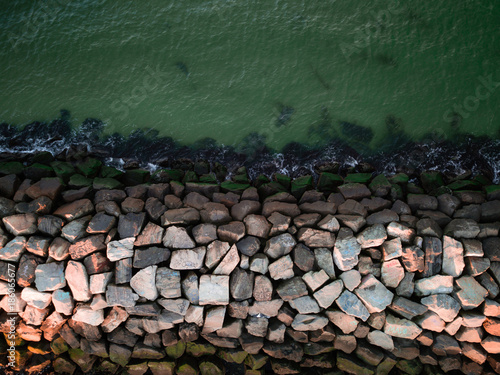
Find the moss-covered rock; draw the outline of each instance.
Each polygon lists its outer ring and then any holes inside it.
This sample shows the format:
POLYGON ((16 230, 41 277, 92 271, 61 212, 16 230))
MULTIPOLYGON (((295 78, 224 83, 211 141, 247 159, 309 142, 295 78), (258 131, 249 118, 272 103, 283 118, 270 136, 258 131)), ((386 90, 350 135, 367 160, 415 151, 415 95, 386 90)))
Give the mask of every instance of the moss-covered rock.
POLYGON ((280 192, 286 191, 286 190, 282 185, 277 182, 270 182, 262 185, 258 187, 258 193, 261 198, 264 199, 272 195, 276 194, 280 192))
POLYGON ((444 181, 441 172, 437 171, 425 171, 420 174, 420 179, 422 186, 426 192, 431 192, 431 191, 440 187, 444 185, 444 181))
POLYGON ((327 172, 324 172, 320 174, 317 187, 319 191, 329 194, 335 191, 336 187, 342 185, 344 181, 343 181, 342 177, 337 174, 335 174, 327 172))
POLYGON ((199 371, 198 368, 197 363, 194 359, 184 358, 177 362, 176 373, 178 375, 198 375, 199 371))
POLYGON ((93 158, 88 157, 83 161, 77 163, 76 165, 76 169, 83 175, 90 178, 97 176, 101 167, 102 167, 102 163, 100 160, 93 158))
POLYGON ((199 342, 201 343, 193 342, 187 342, 186 345, 186 352, 190 355, 194 357, 199 357, 205 355, 212 355, 216 353, 216 348, 212 345, 208 343, 199 342))
POLYGON ((38 163, 34 163, 24 169, 24 173, 25 177, 34 181, 37 181, 45 177, 53 177, 55 174, 53 168, 47 165, 42 164, 38 163))
POLYGON ((227 176, 228 172, 227 168, 225 166, 218 162, 215 162, 213 165, 212 170, 215 174, 218 180, 221 181, 225 180, 226 176, 227 176))
POLYGON ((223 365, 221 364, 219 365, 211 361, 206 360, 201 362, 200 361, 199 368, 201 375, 224 375, 225 373, 225 369, 223 365))
POLYGON ((384 174, 379 174, 370 182, 369 187, 374 196, 381 197, 383 197, 389 194, 391 189, 391 184, 388 180, 384 174))
POLYGON ((420 361, 416 359, 412 360, 404 360, 404 359, 397 362, 396 367, 404 373, 410 375, 417 375, 421 373, 423 369, 423 365, 420 361))
POLYGON ((148 365, 153 375, 173 375, 175 372, 175 362, 171 361, 149 361, 148 365))
POLYGON ((50 343, 45 340, 41 340, 40 342, 30 342, 27 346, 28 351, 29 351, 34 354, 36 354, 45 355, 51 353, 51 348, 50 343))
POLYGON ((100 371, 106 374, 114 374, 118 371, 119 367, 119 365, 107 359, 105 359, 96 367, 97 371, 100 371))
POLYGON ((38 163, 45 164, 49 165, 53 160, 54 162, 54 157, 51 152, 47 151, 41 151, 32 156, 31 161, 33 163, 38 163))
POLYGON ((313 180, 312 176, 308 175, 309 176, 302 176, 297 178, 292 181, 290 191, 291 189, 291 194, 295 196, 298 200, 300 198, 305 191, 313 189, 313 180))
POLYGON ((500 199, 500 185, 489 185, 484 187, 484 190, 486 194, 487 199, 490 200, 496 200, 500 199))
POLYGON ((413 194, 424 194, 424 189, 420 187, 413 183, 408 183, 407 185, 407 189, 408 193, 413 194))
POLYGON ((248 354, 247 352, 243 350, 233 349, 219 349, 217 352, 217 356, 227 362, 232 363, 242 364, 247 356, 248 354))
POLYGON ((198 182, 199 180, 197 174, 193 171, 187 171, 184 176, 182 180, 183 183, 185 184, 189 182, 198 182))
POLYGON ((392 200, 402 200, 404 197, 404 193, 402 188, 401 185, 397 184, 392 184, 391 186, 391 190, 390 195, 392 200))
POLYGON ((393 184, 398 184, 403 185, 407 184, 409 180, 409 176, 404 173, 399 173, 392 176, 389 179, 389 181, 393 184))
POLYGON ((390 356, 387 356, 378 364, 376 372, 377 375, 388 375, 392 370, 396 364, 398 362, 394 358, 390 356))
POLYGON ((200 183, 217 184, 217 179, 215 175, 216 174, 211 173, 209 174, 207 174, 201 175, 199 179, 200 183))
POLYGON ((370 366, 358 360, 351 356, 339 351, 337 354, 337 368, 349 374, 360 375, 374 375, 374 369, 370 366))
POLYGON ((184 173, 182 170, 174 169, 161 169, 156 171, 155 171, 151 177, 152 181, 157 183, 161 183, 173 181, 182 181, 183 177, 184 177, 184 173))
POLYGON ((80 174, 75 174, 70 177, 68 184, 71 187, 77 188, 86 187, 92 186, 93 182, 93 180, 84 176, 80 174))
POLYGON ((67 374, 71 375, 76 371, 77 367, 74 363, 72 363, 69 359, 61 357, 59 357, 54 360, 53 365, 54 369, 57 374, 67 374))
POLYGON ((127 186, 133 186, 142 184, 148 182, 150 178, 150 173, 148 170, 140 169, 133 169, 125 171, 125 172, 122 178, 123 183, 127 186))
POLYGON ((0 162, 0 175, 16 174, 17 175, 23 173, 24 167, 22 163, 20 162, 12 161, 10 162, 0 162))
POLYGON ((61 178, 64 182, 68 182, 70 178, 74 173, 75 175, 75 169, 72 164, 62 161, 54 161, 50 163, 50 165, 53 169, 57 177, 61 178))
POLYGON ((265 366, 268 361, 269 357, 268 356, 261 353, 257 353, 259 354, 249 354, 245 359, 245 365, 249 367, 254 370, 257 370, 265 366))
POLYGON ((165 351, 168 357, 175 359, 182 357, 185 352, 186 348, 186 343, 182 341, 178 341, 175 345, 172 345, 165 348, 165 351))
POLYGON ((250 187, 250 184, 244 183, 237 183, 230 181, 223 181, 220 186, 222 191, 225 192, 232 192, 238 194, 244 193, 242 192, 249 187, 250 187))
POLYGON ((145 374, 148 370, 148 363, 146 362, 140 362, 142 363, 133 364, 129 364, 126 366, 126 370, 124 374, 129 375, 141 375, 145 374))
POLYGON ((96 362, 96 357, 88 354, 82 351, 81 349, 77 348, 69 348, 68 351, 71 360, 77 364, 84 373, 90 371, 93 367, 95 360, 96 362))
POLYGON ((279 173, 275 173, 273 176, 273 180, 277 182, 283 186, 286 190, 289 190, 291 185, 291 179, 289 176, 282 174, 279 173))
POLYGON ((259 174, 254 180, 254 185, 257 189, 258 188, 264 184, 269 183, 270 181, 268 177, 263 174, 259 174))
POLYGON ((447 189, 448 188, 455 191, 456 190, 481 190, 482 186, 479 182, 471 180, 457 180, 447 185, 447 189))
POLYGON ((113 178, 101 178, 98 177, 94 178, 93 183, 92 185, 95 190, 108 189, 117 189, 123 187, 123 184, 117 180, 113 178))
POLYGON ((99 176, 102 178, 119 178, 125 173, 113 167, 107 166, 102 166, 100 171, 99 176))
POLYGON ((345 177, 344 182, 347 183, 360 183, 365 184, 369 182, 372 178, 372 173, 350 173, 345 177))

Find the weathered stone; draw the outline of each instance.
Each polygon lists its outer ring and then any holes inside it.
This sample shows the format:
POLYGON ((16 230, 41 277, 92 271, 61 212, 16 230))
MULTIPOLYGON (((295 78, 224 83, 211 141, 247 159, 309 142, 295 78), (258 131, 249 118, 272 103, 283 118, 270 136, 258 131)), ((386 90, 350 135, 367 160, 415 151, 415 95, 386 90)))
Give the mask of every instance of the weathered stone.
POLYGON ((362 249, 379 246, 383 244, 387 237, 387 234, 385 228, 382 224, 376 224, 364 230, 357 236, 357 240, 360 245, 362 249))
POLYGON ((418 280, 415 283, 415 294, 418 296, 427 296, 433 294, 438 294, 440 293, 449 294, 453 292, 453 276, 436 275, 431 277, 418 280))
POLYGON ((290 256, 287 255, 280 258, 274 262, 270 264, 268 268, 270 276, 275 280, 288 279, 294 276, 293 267, 293 263, 290 256))
POLYGON ((454 219, 445 227, 444 234, 450 236, 454 238, 459 238, 472 239, 476 237, 479 233, 480 229, 476 222, 470 219, 454 219))
POLYGON ((294 330, 301 331, 313 331, 321 329, 325 327, 328 323, 328 318, 318 315, 311 314, 309 315, 304 315, 299 313, 295 317, 291 325, 294 330))
POLYGON ((445 323, 438 315, 431 311, 427 311, 427 312, 415 318, 415 321, 422 329, 430 331, 438 332, 442 332, 445 327, 445 323))
POLYGON ((278 212, 274 212, 271 216, 268 217, 268 221, 272 224, 272 227, 270 231, 270 235, 273 236, 280 233, 287 231, 289 227, 291 222, 291 218, 288 216, 282 215, 282 214, 278 212))
POLYGON ((203 306, 204 305, 227 305, 229 302, 229 276, 207 275, 203 275, 200 277, 199 298, 199 304, 203 306))
MULTIPOLYGON (((52 297, 50 293, 44 293, 40 292, 33 288, 29 287, 25 287, 21 292, 21 296, 22 300, 26 302, 29 305, 35 307, 39 309, 44 309, 48 307, 51 301, 52 297)), ((13 310, 9 309, 11 312, 13 310)))
POLYGON ((38 218, 38 230, 42 233, 54 237, 60 233, 64 223, 61 218, 50 215, 46 215, 38 218))
POLYGON ((52 294, 52 302, 57 312, 66 315, 71 315, 74 307, 74 302, 71 293, 65 291, 58 289, 60 290, 55 290, 52 294))
POLYGON ((205 319, 202 332, 204 334, 210 333, 222 328, 226 310, 226 306, 219 306, 213 307, 208 309, 206 313, 205 319))
POLYGON ((344 312, 331 310, 325 310, 325 314, 331 322, 341 330, 346 335, 351 333, 355 331, 358 325, 359 321, 355 317, 345 314, 344 312))
POLYGON ((35 215, 29 213, 27 214, 21 214, 3 217, 2 220, 7 231, 15 236, 28 235, 34 234, 37 230, 37 219, 35 215))
POLYGON ((356 200, 371 196, 371 192, 366 185, 359 183, 348 183, 340 186, 338 188, 340 192, 344 197, 346 199, 354 199, 356 200))
POLYGON ((135 292, 141 297, 154 301, 158 297, 158 293, 155 282, 156 282, 156 276, 157 266, 153 265, 143 269, 139 271, 132 277, 130 281, 130 285, 135 292))
POLYGON ((334 249, 333 254, 333 259, 337 267, 342 271, 347 271, 354 268, 358 263, 359 260, 358 257, 361 251, 362 247, 358 241, 355 237, 350 236, 350 237, 341 238, 337 238, 334 249))
POLYGON ((57 289, 60 289, 66 286, 66 283, 64 269, 64 263, 51 262, 51 263, 41 264, 37 266, 35 273, 35 283, 37 290, 41 292, 48 291, 53 291, 57 289))
POLYGON ((271 258, 276 259, 281 257, 290 253, 296 244, 295 240, 289 233, 285 233, 274 237, 268 240, 264 249, 264 253, 271 258))
POLYGON ((120 260, 115 263, 115 284, 122 284, 129 283, 132 277, 133 270, 132 269, 132 258, 126 258, 120 260))
POLYGON ((388 307, 392 310, 403 317, 411 320, 412 319, 427 312, 429 310, 426 306, 399 296, 396 296, 393 300, 392 304, 388 307))
POLYGON ((442 269, 443 273, 450 275, 454 277, 459 277, 462 273, 465 266, 463 254, 463 248, 461 242, 457 241, 449 236, 443 236, 443 262, 442 269))
POLYGON ((370 344, 381 347, 382 348, 388 351, 390 351, 394 350, 394 343, 392 337, 385 333, 381 331, 377 330, 373 331, 371 331, 367 336, 367 340, 370 344))
POLYGON ((120 215, 119 218, 117 230, 119 235, 121 239, 127 238, 134 237, 138 236, 141 231, 144 224, 145 218, 145 213, 128 213, 125 215, 120 215))
POLYGON ((310 314, 319 313, 320 311, 319 305, 317 303, 311 296, 305 296, 289 301, 289 303, 291 307, 299 312, 299 314, 310 314))
POLYGON ((400 319, 388 314, 386 318, 386 322, 384 326, 384 333, 391 336, 400 338, 414 340, 422 331, 422 329, 412 322, 406 319, 400 319))
POLYGON ((193 249, 177 250, 172 251, 170 263, 170 268, 177 270, 193 270, 202 268, 205 257, 206 251, 206 247, 198 247, 193 249))
POLYGON ((208 202, 204 204, 203 208, 200 212, 200 215, 203 222, 207 223, 218 224, 222 224, 230 222, 232 218, 227 207, 224 204, 208 202))
POLYGON ((484 332, 482 328, 477 328, 461 327, 455 335, 456 340, 457 340, 461 342, 465 342, 480 343, 482 340, 484 336, 484 332))
POLYGON ((389 241, 385 241, 382 245, 382 249, 383 261, 387 261, 398 258, 398 257, 402 256, 403 251, 401 241, 399 237, 389 241))
POLYGON ((236 220, 241 221, 247 216, 251 214, 257 214, 260 210, 261 206, 260 202, 251 200, 243 200, 231 207, 231 216, 236 220))
POLYGON ((88 225, 86 232, 92 234, 103 233, 107 233, 110 229, 114 227, 116 223, 116 218, 107 214, 102 212, 98 212, 95 216, 93 216, 88 225))
POLYGON ((363 205, 356 201, 351 199, 348 199, 338 207, 338 213, 342 214, 351 215, 357 215, 365 217, 367 216, 367 210, 363 205))
POLYGON ((361 282, 361 275, 359 271, 354 269, 340 274, 340 278, 343 282, 345 287, 350 291, 352 292, 354 289, 358 287, 361 282))
POLYGON ((230 249, 225 255, 216 268, 213 272, 214 275, 230 275, 232 271, 233 271, 240 261, 240 259, 236 245, 233 245, 230 249))
POLYGON ((422 272, 423 277, 430 277, 440 273, 442 266, 442 254, 443 252, 442 243, 440 239, 433 237, 425 237, 424 240, 425 264, 423 274, 422 272))
POLYGON ((164 229, 161 227, 151 222, 149 222, 142 231, 135 241, 133 246, 143 246, 156 245, 161 244, 164 234, 164 229))
POLYGON ((68 250, 70 255, 73 260, 79 260, 94 252, 99 251, 106 249, 105 240, 105 236, 101 234, 99 235, 92 235, 82 239, 71 245, 68 250))
POLYGON ((256 272, 261 274, 265 274, 268 272, 269 260, 267 256, 264 254, 260 253, 253 256, 250 261, 249 267, 250 271, 256 272))
POLYGON ((424 260, 425 254, 419 247, 415 246, 410 246, 403 249, 402 257, 402 261, 403 265, 408 272, 424 272, 425 264, 424 260))
POLYGON ((161 202, 161 200, 156 197, 150 197, 146 200, 145 205, 145 209, 151 219, 155 221, 159 221, 161 217, 166 211, 167 210, 165 206, 161 202))
POLYGON ((336 232, 340 229, 340 225, 337 219, 337 218, 330 214, 326 216, 323 219, 318 222, 317 226, 321 229, 332 232, 336 232))
POLYGON ((270 202, 264 202, 262 209, 262 215, 266 217, 270 216, 276 212, 286 216, 293 217, 298 216, 301 212, 297 204, 293 203, 289 203, 276 201, 270 202))
POLYGON ((295 277, 288 280, 282 282, 276 289, 278 293, 282 300, 287 301, 303 296, 308 294, 307 287, 306 285, 300 277, 295 277))
POLYGON ((490 317, 500 318, 500 303, 497 302, 493 300, 487 299, 486 299, 484 304, 483 307, 483 312, 485 316, 490 317))
POLYGON ((408 244, 412 242, 415 235, 415 230, 410 228, 405 225, 398 222, 391 222, 386 228, 388 236, 392 237, 396 237, 400 239, 401 242, 408 244))
POLYGON ((90 216, 86 216, 81 218, 73 220, 62 228, 62 231, 61 235, 67 240, 72 243, 74 243, 85 236, 87 235, 86 229, 88 224, 92 217, 90 216))
POLYGON ((293 250, 293 259, 296 266, 301 270, 305 272, 312 271, 315 261, 314 253, 306 246, 302 244, 297 244, 293 250))
POLYGON ((330 279, 327 273, 322 269, 321 270, 316 272, 312 271, 309 272, 302 276, 303 279, 306 283, 310 290, 314 292, 326 282, 330 279))
POLYGON ((166 267, 161 267, 156 269, 156 287, 161 296, 165 298, 176 298, 181 296, 181 276, 179 271, 170 269, 166 267))
POLYGON ((80 305, 76 307, 75 312, 72 317, 73 321, 82 322, 88 324, 92 326, 99 326, 104 320, 104 315, 103 310, 95 310, 91 309, 89 305, 80 305))
POLYGON ((383 284, 387 287, 393 288, 397 288, 397 287, 404 277, 405 272, 398 259, 393 259, 382 263, 381 272, 382 280, 383 284))
POLYGON ((137 249, 134 251, 133 264, 133 268, 144 268, 149 266, 158 264, 164 262, 168 260, 171 254, 169 249, 156 247, 151 247, 144 250, 137 249))
POLYGON ((363 278, 361 283, 355 291, 355 293, 364 304, 370 313, 374 313, 382 311, 391 303, 393 298, 393 294, 379 281, 372 275, 368 275, 363 278))
POLYGON ((343 225, 349 228, 355 233, 357 233, 361 228, 365 226, 366 222, 366 221, 362 216, 354 215, 336 215, 336 219, 343 225))
POLYGON ((93 294, 98 294, 105 293, 107 285, 109 284, 112 279, 114 273, 110 272, 105 272, 107 273, 103 273, 90 275, 90 292, 93 294))
POLYGON ((488 291, 484 288, 472 277, 468 276, 465 276, 455 280, 456 284, 459 289, 456 291, 455 295, 464 310, 469 310, 479 306, 484 300, 488 296, 488 291))
MULTIPOLYGON (((104 332, 109 333, 115 330, 119 325, 127 320, 129 315, 125 309, 121 307, 115 306, 109 311, 101 326, 104 332)), ((132 345, 136 344, 134 342, 132 345)))
POLYGON ((106 300, 109 306, 114 306, 131 307, 135 306, 136 302, 139 298, 133 291, 130 287, 124 286, 108 285, 106 292, 106 300))
POLYGON ((488 337, 481 341, 481 345, 485 351, 491 354, 499 354, 500 352, 500 337, 492 336, 488 336, 488 337))
POLYGON ((218 227, 217 232, 218 236, 221 241, 226 241, 232 244, 237 242, 242 239, 245 235, 245 225, 241 222, 237 221, 233 221, 229 223, 218 227))
POLYGON ((237 301, 241 301, 252 297, 253 288, 254 280, 254 276, 252 272, 247 272, 238 267, 237 266, 231 274, 230 283, 230 288, 231 296, 237 301))
POLYGON ((340 309, 347 314, 358 318, 365 321, 369 318, 369 312, 365 306, 358 297, 354 294, 346 290, 344 290, 340 296, 335 300, 340 309))
POLYGON ((26 248, 27 242, 26 238, 23 236, 16 236, 16 237, 4 245, 0 250, 0 259, 7 261, 18 262, 26 248))
POLYGON ((267 238, 272 226, 264 216, 251 214, 251 215, 246 216, 243 220, 245 224, 247 234, 253 236, 261 238, 267 238))
POLYGON ((85 198, 86 199, 80 199, 62 206, 57 209, 54 213, 55 216, 59 216, 68 221, 70 221, 92 214, 94 211, 94 207, 91 201, 85 198))
POLYGON ((484 251, 484 255, 490 259, 490 260, 495 262, 500 261, 500 238, 496 237, 487 237, 489 238, 485 238, 482 242, 482 246, 484 251))
POLYGON ((216 225, 212 224, 199 224, 192 229, 192 233, 196 243, 202 245, 208 244, 217 239, 217 229, 216 225))
POLYGON ((126 258, 130 258, 134 256, 134 248, 133 250, 135 238, 134 237, 125 238, 117 241, 112 241, 107 244, 107 257, 111 262, 115 262, 126 258))
POLYGON ((335 244, 335 237, 332 232, 318 230, 310 228, 301 228, 297 235, 298 240, 304 243, 306 246, 316 248, 321 247, 332 248, 335 244))
POLYGON ((424 218, 418 221, 416 226, 417 232, 418 235, 423 237, 425 236, 429 236, 441 238, 443 233, 442 234, 442 230, 440 227, 433 219, 429 218, 424 218))
POLYGON ((335 278, 335 273, 333 256, 331 250, 326 248, 314 248, 314 254, 316 261, 318 267, 326 272, 331 279, 335 278))
POLYGON ((84 302, 90 300, 92 295, 89 289, 89 280, 87 272, 83 264, 73 261, 69 261, 66 268, 65 275, 66 280, 71 290, 73 297, 76 301, 80 301, 84 302))
POLYGON ((384 209, 384 210, 377 212, 373 213, 366 218, 366 221, 367 225, 374 225, 381 224, 385 225, 391 223, 389 222, 399 221, 399 216, 393 211, 388 209, 384 209))
POLYGON ((101 202, 96 204, 96 211, 99 212, 103 212, 107 214, 116 218, 117 218, 121 215, 121 211, 120 208, 116 202, 112 201, 103 201, 101 202))

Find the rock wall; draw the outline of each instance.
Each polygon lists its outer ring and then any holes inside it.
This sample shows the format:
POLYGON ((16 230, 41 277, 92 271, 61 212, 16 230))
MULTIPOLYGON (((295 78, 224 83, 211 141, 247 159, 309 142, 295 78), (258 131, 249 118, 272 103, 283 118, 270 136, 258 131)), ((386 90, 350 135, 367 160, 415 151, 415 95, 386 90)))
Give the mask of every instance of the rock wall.
POLYGON ((77 162, 60 161, 43 154, 30 163, 0 162, 0 265, 1 321, 0 362, 8 370, 8 346, 15 344, 15 369, 35 372, 52 366, 56 373, 78 373, 94 371, 136 374, 215 374, 224 372, 253 374, 274 373, 433 374, 456 371, 471 374, 500 374, 500 305, 498 301, 500 277, 500 188, 483 176, 451 179, 436 172, 424 173, 412 183, 404 173, 389 177, 356 172, 342 176, 329 172, 293 179, 277 174, 270 180, 261 175, 251 182, 242 167, 228 181, 216 182, 226 175, 223 166, 183 161, 176 168, 150 172, 135 168, 121 172, 89 157, 77 162), (11 316, 16 316, 15 339, 10 321, 11 316))

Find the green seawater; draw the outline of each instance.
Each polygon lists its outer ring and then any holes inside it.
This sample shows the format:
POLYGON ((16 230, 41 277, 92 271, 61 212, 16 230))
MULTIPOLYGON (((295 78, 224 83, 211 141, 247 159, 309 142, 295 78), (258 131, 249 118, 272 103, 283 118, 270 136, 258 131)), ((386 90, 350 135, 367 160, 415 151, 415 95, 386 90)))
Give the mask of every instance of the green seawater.
POLYGON ((126 135, 137 129, 152 128, 187 145, 208 136, 223 144, 237 147, 252 132, 260 133, 271 148, 279 149, 292 140, 318 146, 333 138, 358 139, 358 145, 376 150, 393 136, 394 128, 387 130, 387 119, 414 141, 430 132, 442 138, 449 138, 458 131, 497 137, 500 124, 500 70, 500 2, 493 0, 389 1, 343 0, 220 0, 150 1, 75 0, 17 1, 0 1, 0 122, 22 125, 35 120, 48 120, 58 117, 60 109, 70 110, 73 125, 89 117, 106 120, 106 133, 118 132, 126 135), (360 128, 342 128, 342 121, 372 129, 373 137, 354 134, 360 128), (292 110, 284 111, 281 124, 278 119, 283 108, 292 110))

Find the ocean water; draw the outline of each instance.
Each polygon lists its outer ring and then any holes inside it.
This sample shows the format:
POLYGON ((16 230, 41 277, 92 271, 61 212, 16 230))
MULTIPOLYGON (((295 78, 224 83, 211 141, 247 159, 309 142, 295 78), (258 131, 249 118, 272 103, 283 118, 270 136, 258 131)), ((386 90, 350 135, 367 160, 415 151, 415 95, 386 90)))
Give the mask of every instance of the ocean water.
POLYGON ((61 108, 70 112, 72 125, 76 126, 88 118, 102 119, 105 124, 104 133, 127 135, 139 129, 154 129, 159 136, 171 138, 183 145, 189 145, 208 137, 220 144, 244 151, 249 142, 264 144, 277 152, 292 141, 318 147, 339 139, 360 151, 378 151, 398 138, 417 142, 430 134, 432 140, 455 140, 459 133, 498 138, 500 125, 500 2, 492 0, 431 1, 359 0, 196 0, 176 1, 154 0, 141 2, 128 0, 1 0, 0 12, 0 122, 22 126, 35 120, 48 121, 58 117, 61 108))

